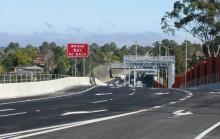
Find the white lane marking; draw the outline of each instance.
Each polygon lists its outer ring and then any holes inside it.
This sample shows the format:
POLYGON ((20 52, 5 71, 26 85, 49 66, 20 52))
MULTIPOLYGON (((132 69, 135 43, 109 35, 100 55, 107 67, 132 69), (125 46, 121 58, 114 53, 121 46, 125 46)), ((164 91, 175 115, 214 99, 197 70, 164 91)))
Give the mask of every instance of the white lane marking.
POLYGON ((51 99, 64 97, 69 96, 80 94, 81 94, 88 91, 93 89, 97 87, 98 86, 93 86, 95 87, 92 87, 82 91, 74 93, 63 95, 51 97, 42 98, 36 99, 30 99, 21 101, 17 101, 11 102, 0 103, 0 107, 2 105, 14 104, 19 103, 29 102, 34 101, 46 100, 51 99))
POLYGON ((205 136, 210 132, 216 128, 220 126, 220 122, 219 122, 215 124, 209 128, 204 131, 196 137, 193 139, 201 139, 205 136))
POLYGON ((16 113, 4 115, 0 115, 0 118, 5 117, 13 116, 18 115, 26 114, 28 112, 23 112, 19 113, 16 113))
POLYGON ((155 93, 155 95, 167 95, 171 93, 169 92, 166 92, 162 93, 155 93))
POLYGON ((39 112, 41 111, 37 109, 37 110, 34 111, 39 112))
POLYGON ((11 111, 16 109, 1 109, 0 112, 11 111))
POLYGON ((144 112, 151 110, 152 109, 143 109, 141 110, 140 110, 132 112, 121 114, 105 117, 89 120, 77 122, 65 124, 54 126, 47 127, 43 128, 39 128, 35 129, 22 131, 11 133, 4 134, 0 135, 0 138, 12 137, 12 139, 17 139, 21 138, 30 137, 38 135, 52 132, 57 131, 74 127, 85 125, 93 123, 95 123, 108 120, 114 119, 118 118, 132 115, 144 112), (21 135, 24 134, 27 133, 26 135, 21 135))
POLYGON ((192 112, 183 110, 178 110, 174 112, 173 111, 174 116, 179 117, 177 116, 182 116, 194 114, 192 112))
POLYGON ((107 111, 108 110, 104 109, 103 110, 89 111, 79 111, 71 112, 67 112, 61 115, 62 116, 70 115, 77 114, 84 114, 95 113, 107 111))
POLYGON ((97 93, 99 94, 94 94, 98 96, 110 95, 113 93, 97 93))
POLYGON ((133 93, 135 92, 131 93, 128 95, 132 96, 136 93, 133 93))
POLYGON ((187 100, 184 98, 178 100, 182 101, 187 100))
POLYGON ((154 106, 153 109, 155 109, 163 107, 164 106, 154 106))
POLYGON ((210 94, 220 94, 220 92, 210 92, 210 94))
POLYGON ((169 102, 169 104, 176 104, 178 102, 169 102))
POLYGON ((91 102, 94 104, 101 103, 109 101, 110 100, 103 100, 99 101, 91 102))

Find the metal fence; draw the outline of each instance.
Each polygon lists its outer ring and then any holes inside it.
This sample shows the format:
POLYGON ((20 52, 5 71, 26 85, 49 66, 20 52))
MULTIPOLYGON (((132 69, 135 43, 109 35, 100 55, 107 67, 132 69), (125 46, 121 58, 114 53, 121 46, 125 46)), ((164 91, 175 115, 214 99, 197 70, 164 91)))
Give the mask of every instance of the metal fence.
POLYGON ((0 84, 9 83, 17 83, 28 82, 32 82, 45 81, 57 79, 68 77, 70 77, 69 75, 65 75, 53 74, 0 74, 0 84))
POLYGON ((183 84, 179 87, 184 88, 185 88, 186 85, 186 88, 195 87, 201 85, 216 83, 220 83, 220 73, 216 73, 216 74, 209 75, 194 79, 194 80, 187 81, 185 86, 185 84, 183 84))

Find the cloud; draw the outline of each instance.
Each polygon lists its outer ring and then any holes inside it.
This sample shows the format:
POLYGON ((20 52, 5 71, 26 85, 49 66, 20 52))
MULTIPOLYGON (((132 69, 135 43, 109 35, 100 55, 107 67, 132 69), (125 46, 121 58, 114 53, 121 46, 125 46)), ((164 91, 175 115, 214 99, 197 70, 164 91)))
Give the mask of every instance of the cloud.
POLYGON ((51 23, 47 22, 42 23, 49 29, 54 29, 54 27, 51 23))

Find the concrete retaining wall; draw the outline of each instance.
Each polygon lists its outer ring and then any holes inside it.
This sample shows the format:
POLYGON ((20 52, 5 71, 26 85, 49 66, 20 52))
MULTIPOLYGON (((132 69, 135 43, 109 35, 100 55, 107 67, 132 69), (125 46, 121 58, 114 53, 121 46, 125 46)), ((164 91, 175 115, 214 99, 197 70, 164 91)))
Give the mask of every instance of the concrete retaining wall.
MULTIPOLYGON (((54 80, 37 82, 18 83, 12 83, 4 84, 0 84, 0 99, 16 98, 25 97, 36 96, 43 95, 56 92, 59 91, 72 87, 77 86, 88 86, 92 85, 90 83, 89 77, 68 77, 66 78, 58 79, 54 80)), ((97 80, 97 85, 105 85, 103 84, 97 80)))

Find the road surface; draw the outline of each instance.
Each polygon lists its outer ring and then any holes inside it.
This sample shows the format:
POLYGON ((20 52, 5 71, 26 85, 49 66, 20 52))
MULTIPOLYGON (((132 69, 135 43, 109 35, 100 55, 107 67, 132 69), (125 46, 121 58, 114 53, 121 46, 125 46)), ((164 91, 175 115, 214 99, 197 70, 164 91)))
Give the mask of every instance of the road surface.
POLYGON ((0 101, 0 138, 22 138, 45 139, 58 139, 62 138, 77 139, 204 139, 220 139, 220 90, 205 90, 191 89, 187 90, 167 89, 136 88, 135 91, 131 89, 123 87, 117 87, 114 85, 103 87, 96 87, 85 90, 87 91, 77 90, 68 90, 63 94, 58 94, 55 96, 48 96, 33 98, 9 100, 10 101, 0 101))

